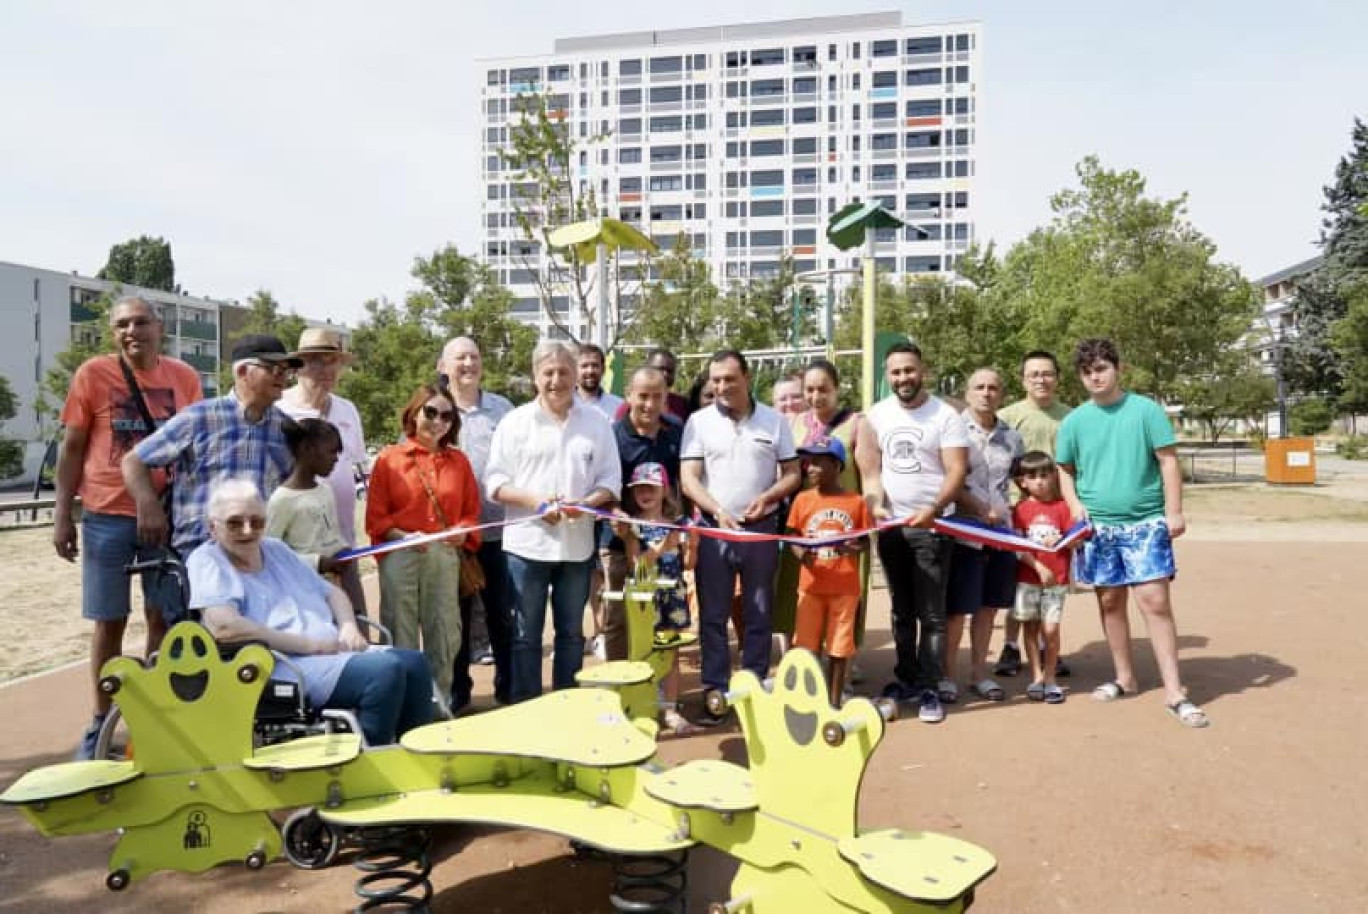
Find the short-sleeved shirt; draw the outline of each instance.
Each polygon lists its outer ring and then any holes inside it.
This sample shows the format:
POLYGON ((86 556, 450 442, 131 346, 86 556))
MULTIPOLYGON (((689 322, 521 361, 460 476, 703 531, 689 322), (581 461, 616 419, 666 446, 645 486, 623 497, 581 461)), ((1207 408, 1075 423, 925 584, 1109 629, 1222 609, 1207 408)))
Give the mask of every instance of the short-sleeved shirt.
MULTIPOLYGON (((84 508, 95 513, 136 516, 136 506, 122 479, 121 462, 128 451, 151 434, 130 392, 117 355, 103 355, 88 360, 76 370, 59 420, 67 427, 84 429, 88 434, 79 492, 84 508)), ((151 369, 133 371, 147 408, 159 427, 172 416, 203 397, 199 375, 190 365, 162 355, 151 369)), ((153 477, 154 486, 160 491, 165 485, 165 474, 158 472, 153 477)))
POLYGON ((965 483, 972 495, 998 508, 1005 514, 1010 504, 1011 471, 1015 463, 1024 453, 1024 443, 1021 435, 999 418, 991 430, 980 427, 969 409, 960 414, 970 442, 968 475, 965 483))
MULTIPOLYGON (((895 395, 881 400, 867 414, 881 452, 881 482, 893 517, 905 518, 934 505, 945 477, 942 449, 969 447, 969 439, 962 420, 955 410, 937 397, 930 396, 918 407, 908 410, 895 395)), ((953 505, 947 505, 944 513, 953 513, 953 505)))
MULTIPOLYGON (((272 630, 311 638, 337 639, 338 631, 328 600, 329 585, 281 541, 265 537, 261 542, 263 566, 258 572, 245 572, 235 568, 217 543, 205 543, 188 557, 186 568, 191 590, 191 608, 200 610, 216 606, 231 606, 247 619, 272 630)), ((322 706, 330 697, 351 654, 341 652, 333 654, 309 655, 290 655, 291 661, 299 666, 308 698, 315 707, 322 706)), ((277 665, 271 677, 291 681, 294 673, 283 665, 277 665)))
POLYGON ((1057 441, 1056 460, 1060 465, 1073 465, 1078 495, 1093 522, 1118 525, 1138 523, 1164 516, 1164 495, 1156 449, 1174 446, 1176 440, 1172 424, 1161 406, 1147 397, 1125 391, 1117 402, 1103 407, 1090 401, 1074 409, 1062 423, 1057 441))
POLYGON ((268 502, 266 535, 284 542, 316 571, 321 557, 333 555, 353 544, 344 539, 333 493, 327 485, 319 484, 307 489, 295 489, 282 485, 275 489, 268 502))
MULTIPOLYGON (((476 404, 469 408, 458 406, 462 422, 457 444, 469 460, 476 479, 482 480, 487 465, 495 429, 501 420, 515 408, 507 398, 496 393, 480 390, 476 404)), ((481 524, 495 523, 504 519, 505 511, 503 504, 491 500, 481 485, 481 508, 479 520, 481 524)), ((502 537, 502 530, 498 527, 484 531, 484 539, 498 542, 502 537)))
MULTIPOLYGON (((1013 528, 1033 542, 1042 545, 1056 541, 1072 525, 1072 517, 1067 503, 1062 499, 1052 502, 1043 502, 1027 496, 1013 508, 1013 528)), ((1056 586, 1068 583, 1069 553, 1064 551, 1057 553, 1036 553, 1037 558, 1052 571, 1056 579, 1056 586)), ((1017 563, 1017 582, 1041 586, 1041 580, 1029 562, 1021 561, 1017 563)))
POLYGON ((1043 410, 1027 397, 999 410, 998 418, 1020 433, 1027 451, 1041 451, 1052 456, 1055 454, 1055 442, 1060 424, 1070 412, 1070 408, 1056 400, 1051 406, 1043 410))
MULTIPOLYGON (((819 538, 871 527, 867 504, 861 494, 849 492, 833 495, 823 495, 816 489, 807 489, 796 496, 789 514, 787 527, 806 538, 819 538)), ((822 595, 860 595, 862 587, 858 554, 839 553, 833 548, 819 548, 815 562, 800 565, 798 588, 803 592, 822 595)))
POLYGON ((737 419, 722 411, 715 403, 691 415, 685 427, 681 451, 681 462, 696 460, 703 462, 703 485, 725 512, 738 517, 743 515, 746 507, 776 483, 780 465, 797 458, 790 425, 781 414, 764 404, 753 402, 751 412, 743 418, 737 419))
MULTIPOLYGON (((487 495, 492 498, 504 484, 545 497, 558 496, 567 501, 581 500, 597 489, 603 489, 618 497, 621 491, 621 469, 614 435, 608 420, 590 406, 572 405, 563 423, 534 400, 512 410, 496 428, 483 483, 487 495)), ((595 547, 594 518, 582 515, 551 525, 536 520, 507 526, 503 539, 505 551, 528 559, 555 562, 577 562, 589 559, 595 547)), ((520 506, 505 506, 509 522, 533 516, 535 512, 520 506)))
POLYGON ((682 425, 670 417, 663 416, 654 438, 637 433, 627 417, 612 424, 621 466, 621 477, 624 483, 630 480, 631 474, 638 466, 647 463, 658 463, 666 469, 669 478, 671 493, 677 498, 679 494, 679 470, 683 430, 682 425))
POLYGON ((333 425, 338 431, 343 443, 343 450, 327 482, 335 501, 337 519, 347 546, 356 544, 356 529, 355 518, 357 497, 355 472, 358 464, 364 466, 367 459, 362 425, 358 410, 350 400, 330 394, 327 410, 323 413, 311 407, 292 402, 288 391, 278 404, 280 409, 292 419, 321 418, 333 425))
POLYGON ((288 417, 272 404, 256 422, 249 421, 235 393, 195 403, 169 420, 153 435, 139 443, 134 450, 140 460, 149 467, 175 466, 175 479, 172 502, 173 545, 183 554, 209 539, 207 509, 210 490, 215 483, 230 478, 247 478, 256 484, 263 501, 291 471, 294 464, 282 430, 288 417))
POLYGON ((577 389, 575 393, 576 402, 582 405, 594 408, 604 416, 610 423, 615 421, 617 411, 624 403, 622 398, 606 390, 601 390, 597 397, 589 397, 577 389))

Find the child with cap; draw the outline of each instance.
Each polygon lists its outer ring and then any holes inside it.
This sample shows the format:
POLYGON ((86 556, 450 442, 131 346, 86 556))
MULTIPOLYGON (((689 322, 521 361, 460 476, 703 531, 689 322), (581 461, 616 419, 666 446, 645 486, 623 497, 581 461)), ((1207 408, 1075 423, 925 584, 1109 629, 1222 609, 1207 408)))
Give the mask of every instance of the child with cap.
MULTIPOLYGON (((859 538, 819 547, 790 546, 800 564, 795 645, 819 654, 824 646, 830 661, 829 677, 830 701, 834 708, 841 705, 848 665, 856 653, 855 634, 861 591, 858 554, 868 547, 866 538, 859 538)), ((823 437, 797 449, 804 462, 804 471, 811 486, 796 496, 787 521, 789 532, 810 539, 821 539, 871 527, 867 503, 859 493, 846 491, 838 480, 847 458, 844 446, 837 438, 823 437)))
MULTIPOLYGON (((630 565, 637 569, 636 576, 672 582, 666 586, 657 586, 655 597, 655 645, 659 648, 677 647, 681 631, 690 627, 691 621, 685 583, 683 579, 686 533, 674 528, 685 523, 670 492, 668 473, 661 463, 647 462, 637 466, 632 473, 624 493, 623 508, 628 515, 641 523, 623 525, 622 533, 630 565)), ((679 680, 678 654, 675 650, 670 670, 662 680, 662 698, 666 705, 665 727, 679 735, 691 731, 693 726, 680 714, 678 706, 679 680)))

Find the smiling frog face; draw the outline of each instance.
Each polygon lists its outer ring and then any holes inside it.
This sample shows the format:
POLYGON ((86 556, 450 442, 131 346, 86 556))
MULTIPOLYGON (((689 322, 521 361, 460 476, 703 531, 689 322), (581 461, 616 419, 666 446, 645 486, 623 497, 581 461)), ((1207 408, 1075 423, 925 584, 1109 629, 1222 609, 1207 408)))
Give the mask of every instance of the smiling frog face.
POLYGON ((210 648, 208 641, 200 632, 187 632, 170 638, 164 649, 161 662, 165 664, 172 693, 183 702, 192 703, 199 700, 204 694, 209 684, 210 672, 206 663, 210 648))
POLYGON ((776 682, 776 696, 782 700, 785 726, 789 736, 800 746, 805 747, 811 743, 817 732, 818 710, 826 703, 822 698, 824 690, 815 671, 809 668, 799 669, 799 663, 788 664, 776 682))

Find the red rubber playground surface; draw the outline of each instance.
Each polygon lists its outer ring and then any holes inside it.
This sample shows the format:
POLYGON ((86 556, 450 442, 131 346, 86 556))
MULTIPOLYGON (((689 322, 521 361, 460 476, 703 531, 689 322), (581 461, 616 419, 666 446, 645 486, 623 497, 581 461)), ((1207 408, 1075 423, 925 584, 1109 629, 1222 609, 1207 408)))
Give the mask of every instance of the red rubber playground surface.
MULTIPOLYGON (((1368 782, 1361 762, 1368 750, 1368 696, 1360 680, 1368 639, 1361 573, 1364 544, 1184 541, 1179 542, 1180 577, 1175 588, 1185 680, 1214 723, 1205 731, 1186 730, 1165 713, 1142 628, 1137 623, 1139 670, 1147 692, 1104 706, 1087 696, 1111 672, 1090 595, 1071 597, 1063 629, 1075 690, 1060 707, 1026 702, 1021 678, 1003 680, 1008 702, 961 701, 937 727, 905 719, 891 725, 862 785, 861 824, 937 830, 978 843, 997 855, 1000 870, 981 887, 973 911, 1018 914, 1235 911, 1367 910, 1368 889, 1361 865, 1368 850, 1368 782)), ((198 876, 162 872, 116 895, 102 887, 111 834, 45 840, 13 810, 0 810, 0 912, 123 912, 191 908, 208 912, 333 912, 352 908, 354 871, 342 861, 325 872, 301 872, 280 861, 255 874, 233 866, 198 876)), ((564 840, 541 834, 453 825, 437 829, 434 911, 605 912, 611 875, 605 864, 573 858, 564 840)), ((86 714, 86 671, 75 667, 0 688, 0 719, 5 720, 0 783, 6 786, 27 769, 67 759, 86 714)), ((661 742, 664 761, 723 757, 742 762, 739 733, 726 731, 661 742)), ((728 858, 701 848, 691 855, 691 910, 726 897, 728 858)), ((876 691, 891 670, 886 593, 878 591, 873 606, 864 688, 876 691)), ((481 667, 476 695, 489 695, 488 671, 481 667)))

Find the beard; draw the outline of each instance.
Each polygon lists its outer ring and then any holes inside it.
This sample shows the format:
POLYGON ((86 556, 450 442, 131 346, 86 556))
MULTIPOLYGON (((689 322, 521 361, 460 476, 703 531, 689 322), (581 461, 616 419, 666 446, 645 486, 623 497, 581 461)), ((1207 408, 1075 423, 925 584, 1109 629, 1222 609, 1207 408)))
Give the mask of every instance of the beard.
POLYGON ((900 402, 906 404, 915 401, 920 395, 923 388, 920 382, 905 382, 894 387, 894 392, 900 402))

